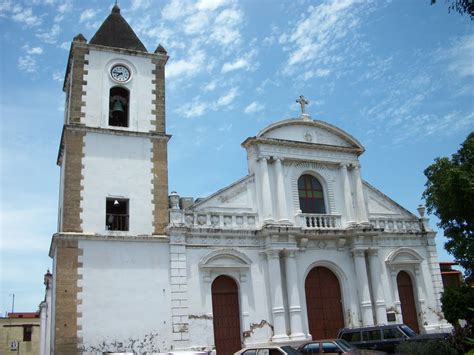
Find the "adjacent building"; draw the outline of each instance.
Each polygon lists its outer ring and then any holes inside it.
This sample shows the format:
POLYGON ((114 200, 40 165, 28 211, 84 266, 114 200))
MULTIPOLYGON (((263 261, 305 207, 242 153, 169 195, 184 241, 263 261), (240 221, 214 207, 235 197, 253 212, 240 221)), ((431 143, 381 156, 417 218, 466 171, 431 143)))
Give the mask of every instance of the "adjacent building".
POLYGON ((278 120, 242 142, 242 147, 247 151, 248 174, 206 198, 197 200, 168 193, 167 152, 168 135, 165 123, 165 66, 169 56, 160 44, 153 53, 149 53, 114 5, 111 13, 89 42, 80 34, 72 41, 64 84, 66 106, 58 162, 61 170, 58 227, 51 244, 50 255, 53 260, 52 281, 47 284, 51 299, 44 306, 50 352, 56 354, 135 351, 156 353, 190 349, 230 354, 244 346, 274 342, 299 342, 313 338, 335 337, 339 328, 403 322, 420 332, 435 332, 450 328, 441 314, 440 295, 443 288, 435 245, 435 237, 421 207, 419 218, 362 179, 359 156, 364 153, 364 146, 348 133, 326 122, 312 119, 304 110, 305 100, 300 96, 301 114, 294 118, 278 120))
POLYGON ((21 355, 36 355, 39 353, 40 333, 40 320, 38 312, 11 312, 5 317, 0 317, 0 355, 14 354, 21 355))

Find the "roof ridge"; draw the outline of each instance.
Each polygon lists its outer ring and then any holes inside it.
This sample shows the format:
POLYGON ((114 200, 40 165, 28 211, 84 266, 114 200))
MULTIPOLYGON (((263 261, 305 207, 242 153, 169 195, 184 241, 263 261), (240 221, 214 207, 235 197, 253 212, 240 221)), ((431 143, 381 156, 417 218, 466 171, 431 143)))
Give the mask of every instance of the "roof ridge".
POLYGON ((126 20, 121 16, 119 6, 115 4, 109 15, 104 21, 92 38, 89 43, 99 45, 110 47, 134 50, 147 52, 146 48, 140 40, 126 20))

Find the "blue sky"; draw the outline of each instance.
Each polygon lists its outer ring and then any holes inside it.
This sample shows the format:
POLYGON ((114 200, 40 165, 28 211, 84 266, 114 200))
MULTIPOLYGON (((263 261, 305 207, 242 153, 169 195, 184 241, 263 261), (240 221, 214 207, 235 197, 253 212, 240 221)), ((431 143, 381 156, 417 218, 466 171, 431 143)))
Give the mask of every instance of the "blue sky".
MULTIPOLYGON (((240 143, 270 123, 300 114, 295 99, 302 94, 310 101, 307 111, 313 117, 341 127, 359 140, 367 148, 361 159, 363 177, 409 210, 416 212, 425 183, 423 171, 436 157, 452 155, 474 127, 474 41, 473 24, 468 17, 448 12, 445 1, 430 7, 430 0, 370 1, 341 0, 337 1, 294 1, 245 0, 184 1, 120 0, 119 4, 123 14, 150 52, 161 42, 171 56, 167 66, 167 131, 173 136, 169 144, 169 188, 184 196, 203 197, 247 174, 246 155, 240 143)), ((0 117, 1 143, 0 202, 1 222, 0 267, 0 315, 11 308, 12 293, 16 294, 15 311, 34 311, 44 295, 42 276, 51 263, 48 252, 51 236, 56 230, 59 168, 55 165, 63 118, 64 96, 62 86, 70 42, 79 31, 89 40, 110 11, 114 1, 24 0, 0 0, 1 66, 0 117)), ((451 259, 442 249, 443 241, 440 234, 437 240, 441 260, 451 259)))

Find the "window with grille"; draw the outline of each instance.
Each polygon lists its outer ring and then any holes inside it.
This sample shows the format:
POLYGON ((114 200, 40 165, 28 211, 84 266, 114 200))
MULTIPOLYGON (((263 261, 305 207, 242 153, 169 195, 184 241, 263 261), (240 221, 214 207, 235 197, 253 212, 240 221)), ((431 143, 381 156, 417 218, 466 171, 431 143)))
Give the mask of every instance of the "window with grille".
POLYGON ((298 180, 298 192, 301 212, 305 213, 325 214, 326 212, 323 189, 321 184, 314 176, 307 174, 301 176, 298 180))

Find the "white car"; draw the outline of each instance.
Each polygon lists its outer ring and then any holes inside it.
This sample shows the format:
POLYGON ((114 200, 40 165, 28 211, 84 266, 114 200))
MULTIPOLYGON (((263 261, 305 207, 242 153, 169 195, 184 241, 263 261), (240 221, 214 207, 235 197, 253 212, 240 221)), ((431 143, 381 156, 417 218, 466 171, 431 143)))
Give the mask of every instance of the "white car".
POLYGON ((242 349, 233 355, 302 355, 302 353, 294 348, 290 346, 284 345, 286 346, 270 346, 254 347, 250 347, 242 349))

